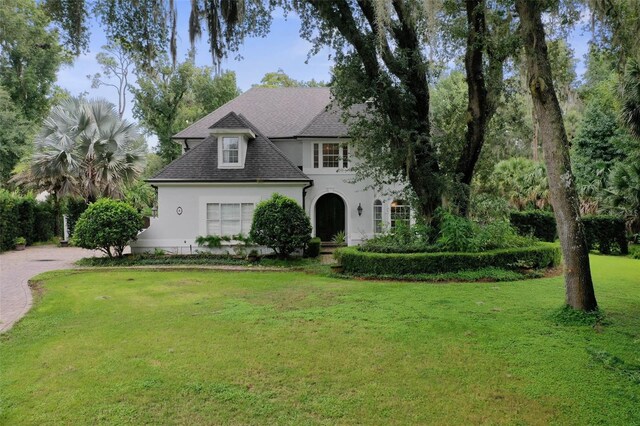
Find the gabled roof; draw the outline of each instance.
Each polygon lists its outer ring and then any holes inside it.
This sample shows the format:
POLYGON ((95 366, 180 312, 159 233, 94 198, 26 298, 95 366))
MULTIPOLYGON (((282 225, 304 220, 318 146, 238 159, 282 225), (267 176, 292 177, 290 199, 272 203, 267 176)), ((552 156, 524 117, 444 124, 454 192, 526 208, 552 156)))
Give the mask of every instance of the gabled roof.
POLYGON ((209 129, 221 128, 236 129, 247 128, 247 124, 234 112, 232 111, 212 125, 209 129))
MULTIPOLYGON (((348 124, 344 122, 343 110, 335 104, 331 104, 318 114, 297 136, 302 137, 334 138, 345 137, 349 136, 349 129, 348 124)), ((353 115, 365 112, 366 108, 365 104, 357 104, 349 108, 349 114, 353 115)))
POLYGON ((330 88, 326 87, 313 88, 297 87, 290 87, 286 88, 252 88, 175 135, 174 139, 183 139, 187 138, 200 139, 206 138, 210 135, 209 128, 215 123, 232 111, 242 115, 260 130, 269 138, 291 138, 297 136, 319 114, 324 111, 331 101, 330 88))
POLYGON ((210 127, 213 128, 249 128, 257 135, 254 139, 250 139, 247 145, 245 164, 244 169, 218 169, 218 153, 217 138, 213 136, 208 136, 198 145, 171 163, 153 177, 147 180, 151 183, 172 182, 248 182, 271 181, 290 181, 294 182, 311 181, 301 170, 288 160, 286 156, 265 136, 251 123, 244 117, 233 112, 229 112, 210 127))

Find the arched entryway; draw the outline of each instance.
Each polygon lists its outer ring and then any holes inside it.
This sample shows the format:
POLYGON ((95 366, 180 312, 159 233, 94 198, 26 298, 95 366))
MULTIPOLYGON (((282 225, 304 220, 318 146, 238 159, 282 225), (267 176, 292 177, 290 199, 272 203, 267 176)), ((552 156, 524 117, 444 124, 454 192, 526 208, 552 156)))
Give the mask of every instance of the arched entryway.
POLYGON ((342 198, 338 195, 334 193, 328 193, 321 196, 317 201, 315 205, 315 226, 316 236, 323 241, 331 241, 338 232, 345 232, 345 227, 346 207, 342 198))

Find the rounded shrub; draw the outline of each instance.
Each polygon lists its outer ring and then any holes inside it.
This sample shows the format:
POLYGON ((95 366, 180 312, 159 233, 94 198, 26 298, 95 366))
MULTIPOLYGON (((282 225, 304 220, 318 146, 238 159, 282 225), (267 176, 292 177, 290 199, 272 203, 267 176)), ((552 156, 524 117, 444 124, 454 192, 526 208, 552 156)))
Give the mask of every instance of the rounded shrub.
POLYGON ((365 252, 356 247, 348 247, 337 250, 335 254, 344 269, 345 273, 357 275, 379 275, 383 276, 394 275, 432 274, 463 271, 491 267, 495 267, 503 269, 539 269, 553 267, 559 264, 561 258, 560 249, 557 245, 549 243, 539 243, 534 246, 515 248, 491 250, 482 252, 441 252, 419 253, 381 253, 365 252))
POLYGON ((311 258, 315 258, 319 256, 320 255, 321 247, 321 239, 317 237, 310 239, 308 243, 307 244, 305 251, 305 256, 311 258))
POLYGON ((131 206, 124 202, 104 198, 90 205, 80 216, 75 225, 72 241, 75 245, 88 249, 96 249, 104 252, 110 257, 116 256, 121 258, 125 247, 131 241, 136 239, 138 232, 142 229, 143 221, 142 216, 131 206))
POLYGON ((294 200, 280 194, 274 193, 270 199, 258 203, 254 211, 252 226, 250 235, 252 240, 257 244, 271 248, 279 257, 284 258, 297 249, 303 249, 309 241, 312 228, 308 217, 300 205, 294 200))

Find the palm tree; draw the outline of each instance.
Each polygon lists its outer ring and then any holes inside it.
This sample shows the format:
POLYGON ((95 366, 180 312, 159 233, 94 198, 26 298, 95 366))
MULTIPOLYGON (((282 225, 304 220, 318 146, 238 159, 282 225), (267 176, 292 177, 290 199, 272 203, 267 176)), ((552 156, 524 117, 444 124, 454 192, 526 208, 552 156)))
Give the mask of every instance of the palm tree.
POLYGON ((43 122, 41 132, 36 140, 30 171, 34 185, 47 190, 53 190, 58 196, 75 195, 83 197, 87 202, 92 202, 101 196, 120 198, 123 194, 124 187, 142 173, 146 160, 144 144, 135 125, 120 119, 113 105, 104 100, 87 101, 71 98, 52 108, 51 112, 43 122))
POLYGON ((640 158, 635 158, 631 157, 631 161, 617 164, 612 171, 610 177, 610 185, 608 190, 610 203, 613 208, 613 212, 621 214, 625 217, 628 229, 633 233, 640 232, 640 158))
POLYGON ((122 198, 125 186, 135 180, 143 171, 146 160, 145 145, 135 125, 120 119, 113 105, 104 100, 94 100, 88 101, 75 98, 70 98, 53 107, 43 122, 40 134, 36 137, 34 151, 29 165, 11 179, 19 185, 46 191, 53 195, 56 214, 59 218, 59 206, 60 198, 68 195, 81 197, 87 202, 92 202, 102 196, 116 198, 122 198))
POLYGON ((627 63, 625 69, 623 81, 623 97, 622 114, 624 120, 634 136, 640 137, 640 63, 637 59, 631 58, 627 63))

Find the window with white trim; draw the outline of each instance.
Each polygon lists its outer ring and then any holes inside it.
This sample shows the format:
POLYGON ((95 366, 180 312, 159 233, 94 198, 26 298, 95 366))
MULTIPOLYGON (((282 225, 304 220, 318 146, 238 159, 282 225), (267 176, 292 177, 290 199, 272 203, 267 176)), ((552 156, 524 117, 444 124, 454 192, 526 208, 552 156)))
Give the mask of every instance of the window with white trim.
POLYGON ((348 144, 332 143, 313 143, 313 168, 349 168, 348 155, 348 144))
POLYGON ((222 144, 223 164, 239 164, 239 137, 222 137, 222 144))
POLYGON ((252 222, 254 207, 254 203, 207 203, 207 217, 207 235, 232 236, 241 234, 247 237, 250 231, 252 222))
POLYGON ((405 201, 401 200, 395 200, 391 203, 390 210, 390 223, 391 229, 395 229, 398 223, 403 223, 407 226, 411 225, 410 224, 411 208, 405 201))
POLYGON ((378 234, 383 232, 382 203, 379 199, 374 201, 373 209, 374 231, 374 233, 378 234))

